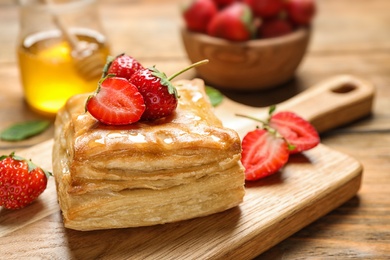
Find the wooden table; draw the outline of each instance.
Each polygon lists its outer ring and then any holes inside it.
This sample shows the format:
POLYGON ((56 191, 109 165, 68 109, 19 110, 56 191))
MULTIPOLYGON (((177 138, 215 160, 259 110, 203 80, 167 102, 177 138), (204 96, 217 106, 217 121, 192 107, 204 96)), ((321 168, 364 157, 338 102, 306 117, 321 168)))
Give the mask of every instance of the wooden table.
MULTIPOLYGON (((318 14, 314 23, 314 32, 310 48, 294 79, 290 82, 272 91, 247 94, 224 92, 227 96, 240 102, 256 106, 265 106, 285 100, 318 82, 332 76, 345 73, 359 76, 375 84, 377 91, 372 115, 346 126, 327 133, 322 136, 322 142, 333 149, 349 155, 360 161, 364 167, 362 187, 356 196, 341 206, 259 256, 258 259, 387 259, 390 255, 390 80, 390 2, 386 0, 367 1, 363 0, 318 0, 318 14)), ((169 75, 189 63, 182 46, 178 28, 182 22, 179 13, 179 5, 182 1, 175 0, 159 1, 145 0, 141 1, 103 0, 100 7, 103 23, 111 43, 113 53, 125 52, 137 58, 147 66, 157 64, 169 75)), ((16 4, 11 0, 3 0, 0 5, 0 130, 14 123, 42 117, 29 110, 24 101, 17 66, 15 49, 18 32, 18 14, 16 4)), ((0 150, 1 154, 17 151, 52 138, 53 127, 44 133, 25 141, 13 143, 0 141, 0 150)), ((194 72, 187 72, 180 78, 191 78, 195 76, 194 72)))

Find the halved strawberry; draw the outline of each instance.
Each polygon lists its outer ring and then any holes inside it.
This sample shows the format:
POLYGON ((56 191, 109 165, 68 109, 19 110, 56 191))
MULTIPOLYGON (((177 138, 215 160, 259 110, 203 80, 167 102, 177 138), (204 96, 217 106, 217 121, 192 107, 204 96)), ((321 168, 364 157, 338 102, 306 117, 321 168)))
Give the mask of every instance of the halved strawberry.
POLYGON ((266 129, 256 129, 246 134, 242 141, 242 156, 241 161, 245 169, 245 179, 251 181, 260 179, 275 173, 287 163, 289 156, 289 147, 285 140, 277 135, 277 133, 266 129))
POLYGON ((113 58, 113 57, 108 58, 107 60, 108 60, 106 65, 103 70, 103 76, 105 76, 109 74, 112 74, 118 77, 126 78, 128 81, 132 75, 137 71, 144 68, 136 59, 130 56, 123 53, 122 53, 113 58))
POLYGON ((144 100, 137 87, 124 78, 114 77, 110 77, 106 78, 102 78, 101 82, 99 82, 98 88, 95 94, 89 97, 86 103, 86 109, 91 115, 104 124, 113 125, 127 125, 139 121, 145 109, 145 105, 144 100))
POLYGON ((291 154, 298 153, 312 148, 316 146, 320 143, 320 138, 318 133, 314 127, 307 121, 296 114, 292 112, 287 111, 284 111, 273 114, 271 117, 269 123, 270 126, 278 131, 287 141, 290 145, 294 146, 294 149, 289 151, 291 154))

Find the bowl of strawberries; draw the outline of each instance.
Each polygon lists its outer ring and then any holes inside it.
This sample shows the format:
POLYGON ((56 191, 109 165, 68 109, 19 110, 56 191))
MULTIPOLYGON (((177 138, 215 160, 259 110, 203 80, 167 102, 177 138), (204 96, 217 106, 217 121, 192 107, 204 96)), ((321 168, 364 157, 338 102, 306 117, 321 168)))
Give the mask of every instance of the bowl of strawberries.
POLYGON ((191 0, 181 11, 185 26, 180 30, 184 47, 189 59, 193 62, 205 59, 209 59, 209 64, 196 68, 197 73, 200 78, 204 79, 207 84, 223 89, 243 91, 250 91, 268 89, 282 85, 293 77, 307 50, 309 44, 311 32, 311 24, 316 11, 315 0, 191 0))

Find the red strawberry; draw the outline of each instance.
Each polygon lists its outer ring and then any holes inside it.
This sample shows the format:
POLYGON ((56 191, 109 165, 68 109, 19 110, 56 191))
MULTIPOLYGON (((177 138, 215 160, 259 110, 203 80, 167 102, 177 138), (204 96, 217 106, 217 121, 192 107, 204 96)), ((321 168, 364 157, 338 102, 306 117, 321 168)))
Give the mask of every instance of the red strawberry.
POLYGON ((257 129, 249 133, 243 138, 242 145, 242 157, 241 161, 245 168, 246 180, 256 180, 267 176, 279 170, 288 160, 289 154, 296 153, 313 148, 320 142, 318 134, 314 127, 307 121, 291 112, 279 112, 273 115, 276 106, 270 106, 269 118, 266 122, 253 117, 242 115, 237 115, 263 123, 263 129, 257 129))
POLYGON ((174 74, 168 78, 165 73, 159 71, 154 66, 146 69, 142 69, 138 71, 130 78, 130 82, 137 86, 144 99, 146 107, 145 111, 142 116, 142 120, 156 120, 168 116, 173 113, 177 106, 178 102, 178 94, 176 88, 172 85, 171 80, 182 73, 194 67, 205 64, 209 60, 202 60, 202 61, 195 63, 180 71, 174 74))
POLYGON ((292 154, 297 153, 308 150, 316 146, 320 143, 320 138, 315 128, 307 121, 294 113, 285 111, 287 112, 279 112, 271 116, 269 124, 272 128, 276 129, 287 141, 291 145, 295 148, 289 152, 292 154))
POLYGON ((142 116, 142 120, 153 120, 168 116, 176 109, 178 101, 178 95, 176 89, 167 78, 165 74, 160 72, 154 67, 150 68, 144 69, 138 71, 130 78, 130 82, 136 86, 143 97, 145 102, 146 107, 145 111, 142 116))
POLYGON ((238 0, 213 0, 219 8, 222 8, 227 6, 235 2, 236 1, 238 0))
POLYGON ((284 9, 284 0, 244 0, 244 2, 248 4, 251 8, 252 9, 255 16, 258 16, 264 19, 270 18, 275 16, 284 9))
POLYGON ((275 173, 287 163, 289 156, 289 147, 283 138, 278 137, 276 133, 265 129, 257 129, 247 133, 242 140, 242 156, 241 160, 245 170, 245 179, 251 181, 260 179, 275 173))
POLYGON ((20 209, 32 203, 46 188, 48 179, 51 173, 43 170, 32 163, 30 159, 29 161, 13 154, 6 156, 0 156, 0 205, 8 209, 20 209))
POLYGON ((218 14, 213 17, 208 26, 207 33, 211 36, 222 38, 233 41, 245 41, 254 38, 256 29, 255 22, 252 12, 250 8, 247 4, 240 2, 236 2, 221 10, 218 14))
POLYGON ((286 0, 286 9, 289 16, 292 21, 297 24, 302 25, 309 25, 314 16, 316 12, 316 8, 314 0, 286 0))
POLYGON ((127 125, 139 121, 145 109, 145 105, 144 100, 137 87, 124 78, 114 77, 109 77, 107 78, 102 78, 99 83, 98 88, 95 94, 89 97, 86 103, 86 109, 91 115, 104 124, 113 125, 127 125))
POLYGON ((143 66, 135 59, 134 58, 123 53, 119 55, 114 58, 112 57, 108 58, 108 61, 106 65, 103 70, 103 77, 104 77, 109 74, 112 74, 118 77, 120 77, 128 79, 138 70, 143 68, 143 66))
POLYGON ((271 38, 285 35, 293 31, 293 27, 290 22, 285 19, 279 18, 275 18, 273 19, 264 21, 259 28, 259 36, 263 38, 271 38))
POLYGON ((183 12, 183 17, 187 27, 189 30, 197 32, 206 33, 207 28, 208 24, 214 15, 216 15, 218 11, 217 5, 211 0, 192 0, 188 5, 184 7, 183 12))

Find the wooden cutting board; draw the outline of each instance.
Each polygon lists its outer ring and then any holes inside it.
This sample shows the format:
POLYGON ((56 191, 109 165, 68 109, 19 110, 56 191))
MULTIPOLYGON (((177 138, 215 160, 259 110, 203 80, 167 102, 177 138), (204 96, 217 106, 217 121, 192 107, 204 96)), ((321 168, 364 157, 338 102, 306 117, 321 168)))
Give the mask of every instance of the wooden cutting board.
MULTIPOLYGON (((250 259, 255 257, 345 202, 356 194, 360 186, 362 174, 362 165, 351 157, 322 145, 315 148, 300 155, 292 156, 286 166, 281 172, 260 181, 247 184, 244 202, 238 207, 210 216, 169 224, 148 227, 84 232, 64 229, 56 195, 54 180, 50 179, 47 189, 36 202, 24 209, 16 211, 0 209, 0 246, 1 258, 8 259, 36 258, 57 259, 250 259)), ((371 84, 351 76, 339 76, 317 85, 285 102, 278 105, 279 110, 291 110, 311 121, 321 133, 367 115, 371 112, 374 90, 371 84)), ((234 113, 248 114, 253 116, 264 117, 268 108, 254 108, 241 105, 226 98, 215 111, 227 126, 235 129, 242 135, 255 127, 256 123, 244 118, 237 118, 234 113)), ((23 151, 18 154, 28 157, 45 168, 51 169, 51 152, 52 142, 51 140, 23 151)))

